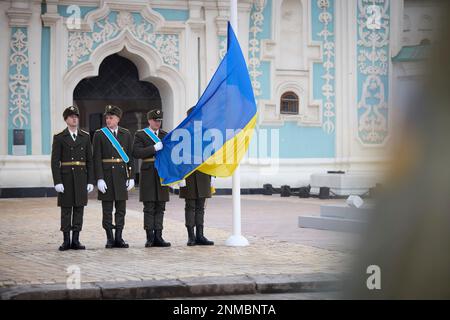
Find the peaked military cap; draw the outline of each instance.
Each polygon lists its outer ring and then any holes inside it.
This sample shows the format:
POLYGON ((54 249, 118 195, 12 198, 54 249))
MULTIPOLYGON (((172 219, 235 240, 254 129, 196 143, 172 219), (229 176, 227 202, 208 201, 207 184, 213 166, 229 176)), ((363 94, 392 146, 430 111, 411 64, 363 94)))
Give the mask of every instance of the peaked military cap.
POLYGON ((147 113, 147 118, 148 120, 152 119, 157 120, 163 120, 163 112, 161 110, 157 109, 153 109, 147 113))
POLYGON ((75 106, 68 106, 63 112, 63 116, 64 120, 68 119, 66 118, 72 115, 77 115, 78 117, 80 116, 79 111, 79 109, 75 106))
POLYGON ((119 117, 120 119, 122 116, 122 111, 119 107, 112 105, 107 105, 105 108, 104 116, 105 115, 115 115, 119 117))

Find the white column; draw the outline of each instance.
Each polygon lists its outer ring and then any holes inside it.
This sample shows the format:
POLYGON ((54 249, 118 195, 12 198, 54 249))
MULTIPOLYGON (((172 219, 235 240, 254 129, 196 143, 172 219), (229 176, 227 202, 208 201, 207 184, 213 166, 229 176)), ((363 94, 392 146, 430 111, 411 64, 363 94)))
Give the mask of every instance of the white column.
POLYGON ((32 1, 30 9, 33 12, 30 21, 28 30, 29 40, 29 72, 30 94, 30 109, 31 117, 32 139, 32 155, 42 155, 42 137, 41 114, 41 40, 41 20, 40 16, 41 10, 41 5, 32 1))
POLYGON ((350 38, 356 36, 350 32, 349 21, 349 12, 348 8, 349 4, 349 0, 335 0, 335 36, 336 54, 335 58, 336 72, 336 91, 335 95, 336 101, 336 159, 339 163, 338 168, 342 170, 348 170, 350 167, 349 161, 350 157, 350 138, 352 135, 350 123, 350 109, 355 105, 351 103, 349 92, 349 86, 354 83, 352 79, 354 72, 351 68, 348 58, 351 52, 356 50, 354 43, 350 38))
MULTIPOLYGON (((5 44, 0 47, 0 61, 6 62, 4 63, 0 63, 0 105, 2 106, 0 109, 0 155, 8 155, 8 125, 9 107, 8 109, 9 101, 9 63, 6 63, 9 59, 10 49, 10 32, 0 32, 0 43, 5 44)), ((9 2, 0 1, 0 15, 5 18, 7 10, 11 7, 9 2)), ((0 30, 9 30, 9 19, 2 19, 0 21, 0 30)))
POLYGON ((50 27, 50 89, 50 116, 51 134, 57 133, 63 129, 65 125, 61 118, 62 112, 69 104, 63 102, 62 95, 64 68, 67 51, 64 45, 65 31, 63 25, 63 19, 57 11, 57 6, 58 0, 47 0, 47 12, 41 16, 44 26, 50 27))
POLYGON ((205 20, 201 13, 202 4, 198 1, 189 1, 189 17, 188 26, 186 34, 186 40, 184 45, 187 58, 187 61, 191 62, 186 64, 186 69, 185 73, 190 75, 189 77, 191 81, 187 82, 188 89, 187 92, 188 96, 187 99, 188 103, 184 107, 181 120, 186 116, 186 112, 188 109, 196 104, 199 98, 198 92, 202 93, 204 88, 201 82, 199 89, 199 67, 200 69, 200 80, 204 81, 204 72, 205 59, 204 55, 205 39, 205 20), (198 38, 200 38, 201 47, 199 52, 198 47, 198 38), (199 61, 199 53, 200 53, 200 64, 199 61))

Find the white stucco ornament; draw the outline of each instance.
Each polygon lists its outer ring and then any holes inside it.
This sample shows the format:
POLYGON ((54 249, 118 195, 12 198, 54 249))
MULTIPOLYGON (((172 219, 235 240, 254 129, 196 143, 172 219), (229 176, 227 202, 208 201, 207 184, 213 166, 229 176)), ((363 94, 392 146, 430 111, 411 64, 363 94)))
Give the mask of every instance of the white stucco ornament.
POLYGON ((179 51, 179 38, 177 34, 163 34, 155 33, 153 24, 145 19, 141 14, 124 11, 111 11, 107 16, 97 20, 94 24, 93 31, 70 31, 68 39, 68 62, 67 64, 69 69, 82 62, 88 60, 90 56, 96 48, 114 39, 123 33, 128 32, 136 39, 143 42, 157 50, 165 64, 174 67, 178 69, 180 60, 179 51))
POLYGON ((19 27, 12 36, 10 43, 10 54, 9 97, 9 112, 11 116, 11 121, 15 128, 24 128, 29 122, 30 109, 29 92, 29 77, 27 74, 29 65, 28 48, 28 41, 27 36, 19 27))

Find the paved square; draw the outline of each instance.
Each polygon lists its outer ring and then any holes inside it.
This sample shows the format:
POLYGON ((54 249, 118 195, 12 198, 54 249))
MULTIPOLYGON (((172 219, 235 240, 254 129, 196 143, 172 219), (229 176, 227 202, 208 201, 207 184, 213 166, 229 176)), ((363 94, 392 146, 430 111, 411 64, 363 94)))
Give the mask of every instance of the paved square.
POLYGON ((68 275, 67 268, 73 264, 81 268, 81 282, 177 279, 194 277, 252 275, 282 275, 323 272, 328 273, 338 273, 345 271, 349 260, 352 236, 333 232, 301 229, 296 226, 298 214, 317 212, 321 200, 256 196, 242 196, 243 232, 250 242, 249 247, 226 247, 224 243, 231 231, 231 196, 216 196, 208 201, 205 219, 205 235, 217 244, 210 247, 186 247, 187 236, 184 224, 184 202, 173 195, 167 206, 163 237, 172 243, 171 248, 144 248, 145 238, 141 205, 137 200, 137 191, 133 191, 129 201, 123 238, 130 244, 130 249, 104 249, 105 235, 101 225, 101 203, 92 196, 85 210, 83 231, 79 237, 88 250, 59 252, 58 247, 62 241, 62 235, 59 230, 60 214, 54 198, 0 199, 0 287, 31 284, 65 283, 68 275))

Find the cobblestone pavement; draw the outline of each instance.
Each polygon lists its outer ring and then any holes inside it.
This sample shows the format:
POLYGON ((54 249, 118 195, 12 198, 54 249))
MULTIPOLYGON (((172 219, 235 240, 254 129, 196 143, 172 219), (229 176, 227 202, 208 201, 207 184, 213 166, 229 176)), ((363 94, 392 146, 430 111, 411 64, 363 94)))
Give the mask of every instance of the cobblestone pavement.
MULTIPOLYGON (((85 210, 83 230, 80 235, 80 240, 88 249, 83 251, 72 250, 61 252, 57 250, 62 241, 62 235, 59 229, 60 215, 54 198, 0 199, 0 287, 31 284, 65 283, 68 275, 67 268, 74 264, 81 269, 81 282, 178 279, 183 278, 210 276, 257 275, 265 274, 276 275, 324 272, 329 273, 339 273, 345 271, 349 262, 349 253, 310 246, 299 243, 283 241, 249 235, 250 247, 228 247, 223 244, 230 234, 227 230, 208 226, 205 232, 206 236, 215 241, 216 246, 186 246, 186 232, 183 221, 173 211, 182 212, 183 203, 176 196, 172 198, 166 214, 163 237, 172 243, 171 248, 144 248, 145 238, 142 213, 136 210, 141 207, 134 195, 128 205, 125 228, 122 236, 130 245, 130 249, 104 249, 105 235, 101 225, 101 203, 92 198, 85 210)), ((229 205, 222 203, 222 211, 231 210, 231 197, 229 197, 229 205)), ((262 218, 265 212, 260 212, 262 218)))
MULTIPOLYGON (((311 216, 320 216, 320 206, 346 203, 344 199, 333 199, 321 200, 317 198, 302 199, 297 197, 281 198, 279 194, 270 196, 258 195, 242 195, 242 232, 245 236, 249 235, 261 238, 300 244, 326 249, 346 252, 355 250, 358 244, 359 236, 355 234, 298 227, 298 217, 302 215, 311 216)), ((231 196, 215 196, 207 201, 205 218, 207 223, 206 228, 213 227, 232 232, 232 201, 231 196)), ((167 204, 168 217, 184 222, 184 202, 176 196, 171 196, 171 200, 167 204)), ((137 201, 129 201, 129 207, 138 211, 142 211, 142 205, 137 201)))

